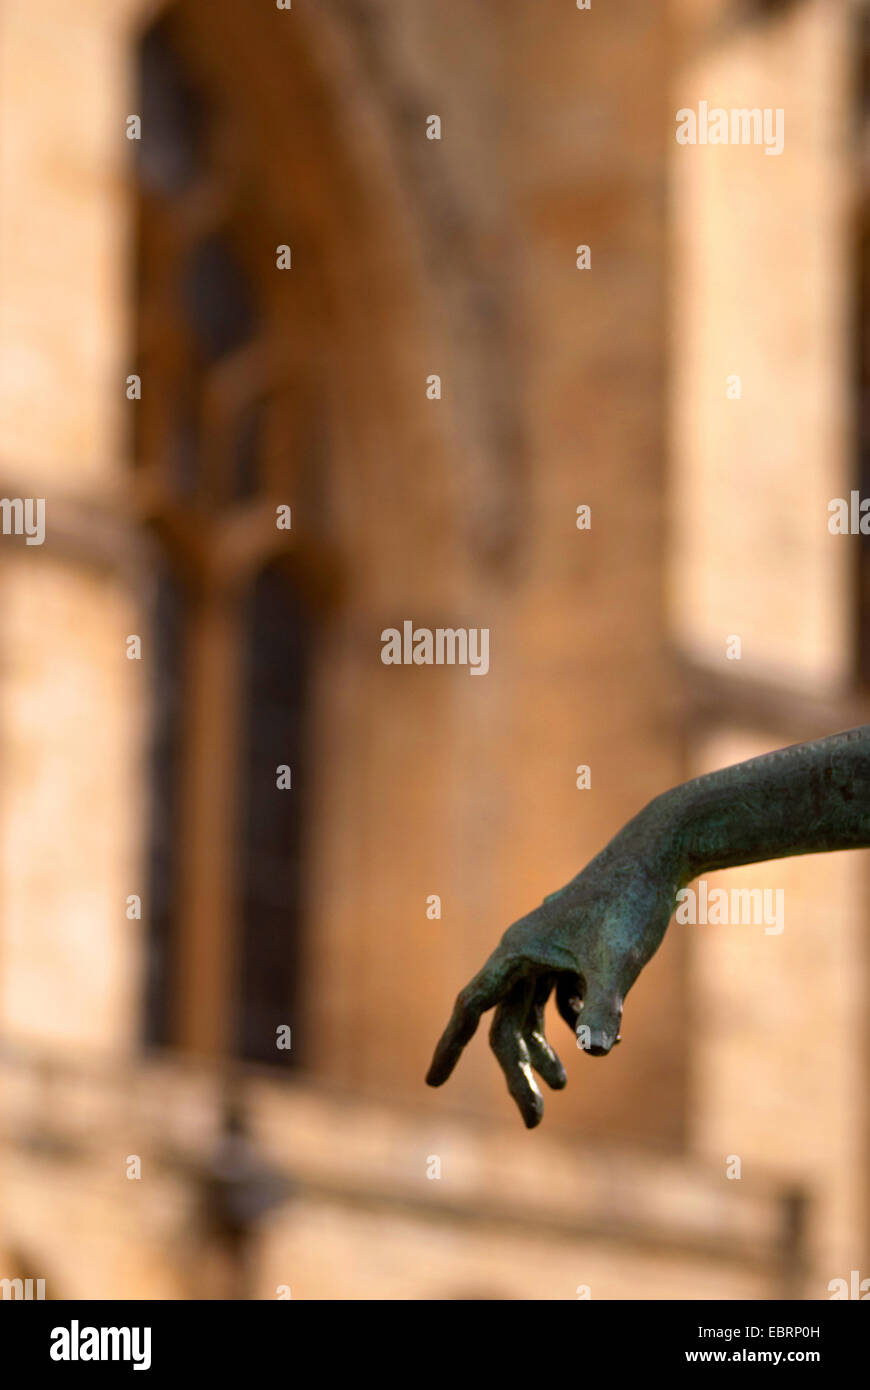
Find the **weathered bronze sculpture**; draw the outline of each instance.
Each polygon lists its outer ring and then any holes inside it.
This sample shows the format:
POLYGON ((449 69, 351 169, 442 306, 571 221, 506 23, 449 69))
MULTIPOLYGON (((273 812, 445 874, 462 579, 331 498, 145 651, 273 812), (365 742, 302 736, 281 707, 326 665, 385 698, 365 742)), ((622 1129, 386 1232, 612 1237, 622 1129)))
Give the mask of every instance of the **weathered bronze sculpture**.
POLYGON ((605 1056, 619 1039, 624 997, 662 941, 679 890, 700 874, 718 869, 809 853, 870 847, 870 729, 869 725, 817 741, 791 746, 689 781, 658 796, 633 818, 575 878, 510 927, 482 969, 459 994, 449 1023, 437 1046, 426 1081, 435 1087, 446 1082, 485 1011, 496 1005, 489 1041, 507 1079, 508 1089, 529 1129, 541 1122, 544 1103, 532 1069, 554 1090, 564 1087, 567 1075, 543 1032, 544 1007, 554 987, 559 1011, 590 1055, 605 1056))

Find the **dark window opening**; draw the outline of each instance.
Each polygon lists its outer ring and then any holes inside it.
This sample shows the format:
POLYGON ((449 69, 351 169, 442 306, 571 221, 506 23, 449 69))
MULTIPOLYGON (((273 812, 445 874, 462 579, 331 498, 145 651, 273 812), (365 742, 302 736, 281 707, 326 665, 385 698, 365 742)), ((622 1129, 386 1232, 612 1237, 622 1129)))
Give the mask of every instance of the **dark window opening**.
POLYGON ((139 114, 142 120, 142 139, 138 144, 140 182, 150 190, 170 196, 177 195, 195 182, 201 170, 206 114, 200 96, 188 81, 171 40, 171 20, 167 17, 152 25, 143 37, 139 50, 140 82, 139 114))
POLYGON ((242 755, 241 898, 241 972, 237 1046, 241 1057, 251 1061, 292 1063, 299 1059, 294 1007, 298 999, 303 891, 304 817, 308 776, 306 710, 313 622, 305 602, 282 566, 264 568, 255 582, 247 602, 245 684, 246 728, 242 755), (293 1032, 290 1052, 276 1050, 276 1029, 288 1024, 293 1032), (278 789, 278 766, 290 767, 291 789, 278 789))
POLYGON ((253 300, 247 283, 232 249, 220 234, 212 234, 196 244, 189 253, 182 277, 181 294, 187 317, 204 360, 211 364, 238 349, 254 335, 257 325, 253 300))
POLYGON ((182 718, 182 668, 184 637, 185 599, 183 588, 165 560, 158 560, 152 614, 151 706, 149 835, 146 964, 144 1033, 147 1045, 164 1046, 171 1042, 172 946, 175 915, 174 902, 178 882, 179 808, 177 771, 180 765, 182 718))

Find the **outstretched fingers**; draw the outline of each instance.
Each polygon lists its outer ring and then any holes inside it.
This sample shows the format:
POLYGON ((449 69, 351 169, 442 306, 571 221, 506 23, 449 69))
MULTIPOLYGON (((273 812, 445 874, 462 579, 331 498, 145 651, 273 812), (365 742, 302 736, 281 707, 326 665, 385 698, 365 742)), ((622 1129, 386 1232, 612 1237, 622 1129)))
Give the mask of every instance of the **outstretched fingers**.
POLYGON ((524 1032, 524 1036, 531 1064, 551 1089, 563 1089, 567 1082, 567 1076, 561 1061, 545 1036, 545 1006, 552 990, 555 979, 554 975, 545 975, 540 977, 536 983, 528 1010, 524 1032))
POLYGON ((508 1090, 519 1110, 527 1129, 539 1125, 543 1115, 543 1098, 533 1075, 531 1059, 524 1033, 533 985, 527 982, 522 982, 513 988, 496 1010, 490 1032, 490 1044, 506 1078, 508 1090))
POLYGON ((461 992, 457 998, 450 1020, 436 1047, 425 1081, 432 1086, 440 1086, 449 1078, 464 1048, 473 1036, 478 1026, 481 1014, 495 1005, 505 996, 519 972, 520 964, 515 958, 492 958, 461 992))

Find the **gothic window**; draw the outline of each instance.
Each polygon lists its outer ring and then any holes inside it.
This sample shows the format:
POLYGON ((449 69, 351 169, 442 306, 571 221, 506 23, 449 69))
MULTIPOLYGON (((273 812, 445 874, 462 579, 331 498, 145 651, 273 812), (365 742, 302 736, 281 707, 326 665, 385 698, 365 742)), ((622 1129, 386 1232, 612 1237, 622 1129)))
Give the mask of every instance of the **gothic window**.
POLYGON ((315 625, 312 606, 292 550, 292 532, 277 526, 277 508, 291 505, 294 477, 288 420, 300 397, 277 364, 274 302, 252 246, 275 267, 267 208, 257 201, 226 111, 188 78, 171 12, 146 33, 140 49, 142 135, 138 169, 137 371, 143 387, 136 414, 134 492, 141 517, 153 536, 151 806, 146 1042, 287 1065, 297 1054, 276 1049, 276 1029, 293 1023, 303 904, 303 817, 308 779, 304 758, 307 684, 315 625), (278 788, 277 766, 291 767, 291 789, 278 788))

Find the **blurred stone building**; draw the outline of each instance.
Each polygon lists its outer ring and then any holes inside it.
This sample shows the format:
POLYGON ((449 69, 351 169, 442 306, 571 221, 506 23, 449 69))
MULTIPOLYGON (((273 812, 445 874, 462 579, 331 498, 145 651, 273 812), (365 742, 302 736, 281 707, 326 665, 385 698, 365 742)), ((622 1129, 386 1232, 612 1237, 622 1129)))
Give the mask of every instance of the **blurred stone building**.
POLYGON ((594 1065, 553 1021, 570 1080, 533 1135, 522 1130, 482 1031, 445 1090, 427 1092, 421 1079, 453 998, 510 922, 570 877, 655 793, 702 770, 867 720, 867 595, 860 538, 829 534, 827 505, 866 478, 866 47, 862 8, 839 0, 691 0, 578 9, 567 0, 270 3, 6 0, 0 11, 0 409, 4 498, 46 498, 46 543, 0 536, 0 1277, 45 1278, 48 1297, 529 1298, 828 1298, 828 1281, 868 1269, 867 856, 851 853, 734 870, 723 881, 785 889, 786 930, 675 925, 627 1001, 623 1046, 594 1065), (382 665, 380 632, 404 622, 491 629, 490 673, 382 665), (699 105, 783 109, 785 148, 678 146, 674 113, 699 105))

